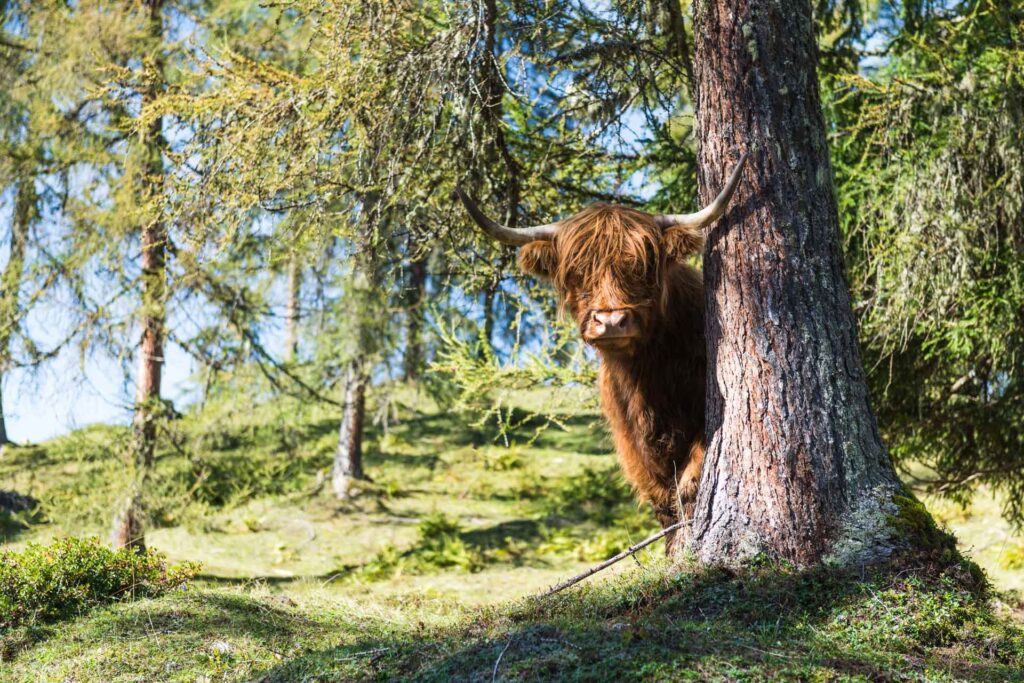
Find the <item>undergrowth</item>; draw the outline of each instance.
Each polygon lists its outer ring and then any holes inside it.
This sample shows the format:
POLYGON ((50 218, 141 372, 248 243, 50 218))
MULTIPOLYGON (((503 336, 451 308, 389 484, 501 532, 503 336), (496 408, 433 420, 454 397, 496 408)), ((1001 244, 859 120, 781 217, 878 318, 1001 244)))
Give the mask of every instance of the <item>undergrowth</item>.
MULTIPOLYGON (((6 622, 0 678, 13 681, 210 680, 239 681, 448 680, 1022 680, 1024 643, 1015 600, 991 593, 977 571, 944 554, 880 570, 799 572, 765 561, 740 574, 688 567, 672 572, 655 546, 578 586, 547 599, 525 598, 641 539, 657 527, 649 511, 636 505, 610 457, 609 439, 594 414, 567 412, 556 426, 538 430, 524 410, 525 436, 493 429, 405 397, 389 409, 389 423, 373 424, 366 433, 364 465, 373 479, 354 500, 335 501, 324 482, 336 442, 336 416, 329 410, 289 399, 243 404, 221 399, 167 424, 148 500, 152 516, 146 540, 175 558, 202 559, 205 568, 187 591, 169 590, 196 569, 172 570, 153 556, 118 555, 87 542, 64 574, 43 572, 12 590, 7 603, 25 611, 6 622)), ((3 519, 8 539, 18 545, 69 534, 104 533, 121 483, 123 429, 96 426, 35 447, 8 448, 0 462, 0 487, 29 495, 37 504, 3 519)), ((1004 565, 1018 567, 1019 543, 993 546, 1004 565)), ((45 567, 45 546, 32 546, 28 565, 45 567)), ((905 516, 922 533, 938 532, 905 516)))
POLYGON ((65 538, 46 545, 31 544, 22 552, 0 551, 0 631, 27 623, 44 623, 74 615, 96 605, 114 601, 156 596, 182 585, 198 573, 198 566, 188 563, 170 566, 158 552, 127 549, 113 550, 101 544, 98 539, 65 538))

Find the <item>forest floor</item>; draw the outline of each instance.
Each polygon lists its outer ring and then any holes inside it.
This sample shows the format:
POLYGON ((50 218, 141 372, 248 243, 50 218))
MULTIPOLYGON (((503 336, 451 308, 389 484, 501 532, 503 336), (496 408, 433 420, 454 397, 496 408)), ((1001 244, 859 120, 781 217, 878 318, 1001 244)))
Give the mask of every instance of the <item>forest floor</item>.
MULTIPOLYGON (((228 396, 174 422, 164 437, 150 499, 154 520, 146 541, 173 561, 199 561, 203 570, 184 592, 96 608, 62 623, 25 627, 3 634, 0 681, 258 681, 570 679, 873 680, 1024 680, 1024 632, 1017 592, 1024 587, 1024 540, 1000 518, 998 501, 982 491, 968 508, 928 499, 929 508, 960 538, 961 547, 987 571, 995 591, 987 598, 955 568, 922 576, 910 566, 852 576, 831 572, 800 573, 768 566, 737 575, 693 569, 667 573, 660 544, 552 599, 529 597, 655 531, 650 514, 634 505, 614 466, 609 439, 596 412, 578 408, 586 394, 561 395, 557 422, 530 416, 540 397, 518 395, 502 420, 517 426, 503 435, 495 420, 437 408, 423 396, 405 388, 379 409, 366 443, 367 485, 349 502, 332 499, 326 479, 336 439, 334 412, 289 400, 241 406, 228 396)), ((41 502, 35 510, 1 517, 8 549, 67 535, 107 537, 110 512, 123 483, 124 428, 91 427, 37 446, 8 447, 0 458, 0 489, 17 491, 41 502)))

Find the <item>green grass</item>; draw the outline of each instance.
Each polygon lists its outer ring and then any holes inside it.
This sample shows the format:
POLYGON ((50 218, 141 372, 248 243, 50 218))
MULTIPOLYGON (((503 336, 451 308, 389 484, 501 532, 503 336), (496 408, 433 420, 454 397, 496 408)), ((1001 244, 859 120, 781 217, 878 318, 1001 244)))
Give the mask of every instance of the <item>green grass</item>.
POLYGON ((795 573, 772 567, 738 575, 693 569, 674 574, 655 563, 543 600, 533 598, 498 607, 470 609, 449 603, 443 608, 430 597, 398 600, 386 598, 373 606, 318 593, 293 600, 274 593, 264 584, 205 590, 102 609, 76 621, 21 653, 4 673, 10 681, 231 680, 290 681, 383 680, 489 680, 497 666, 501 679, 530 680, 965 680, 1022 681, 1024 632, 1005 607, 986 600, 967 573, 952 569, 927 579, 885 570, 862 577, 833 572, 795 573))
MULTIPOLYGON (((961 572, 919 572, 908 566, 862 577, 823 572, 801 574, 771 567, 740 576, 696 570, 667 573, 658 545, 572 590, 544 601, 526 598, 651 533, 657 524, 633 503, 614 466, 609 439, 596 412, 564 399, 557 426, 515 410, 507 448, 496 424, 436 407, 411 388, 403 388, 384 411, 390 424, 376 423, 367 434, 365 466, 373 480, 353 501, 334 501, 324 486, 335 444, 336 414, 287 399, 251 405, 230 396, 172 423, 164 435, 149 505, 154 515, 146 540, 174 562, 201 561, 202 571, 187 591, 89 610, 67 621, 4 633, 0 679, 15 681, 216 680, 325 681, 361 679, 490 680, 500 653, 499 677, 516 679, 873 680, 890 671, 907 672, 907 680, 1015 680, 1024 662, 1024 643, 1010 596, 991 600, 961 572)), ((39 508, 3 518, 8 548, 57 537, 108 534, 110 510, 123 484, 123 429, 95 426, 38 446, 7 449, 0 461, 0 485, 40 500, 39 508)), ((1021 539, 995 517, 998 504, 983 497, 968 511, 928 501, 968 548, 984 532, 986 545, 979 557, 999 589, 1017 587, 1024 571, 1014 565, 1021 539)), ((534 394, 514 397, 527 412, 546 399, 534 394)))

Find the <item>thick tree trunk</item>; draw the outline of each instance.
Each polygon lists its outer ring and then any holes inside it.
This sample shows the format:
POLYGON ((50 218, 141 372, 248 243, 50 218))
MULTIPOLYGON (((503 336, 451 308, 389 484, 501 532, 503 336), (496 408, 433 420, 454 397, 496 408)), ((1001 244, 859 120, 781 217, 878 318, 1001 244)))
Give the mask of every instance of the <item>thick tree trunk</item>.
POLYGON ((299 305, 302 275, 298 256, 293 250, 289 256, 288 264, 287 283, 286 328, 286 341, 285 356, 287 361, 294 361, 297 355, 298 345, 298 329, 300 314, 299 305))
POLYGON ((808 0, 709 0, 695 5, 695 70, 702 200, 710 200, 743 150, 750 154, 745 174, 726 217, 710 230, 705 251, 706 335, 709 352, 707 391, 707 453, 695 513, 692 548, 703 562, 736 564, 759 554, 804 566, 827 560, 850 564, 884 559, 903 543, 891 526, 903 490, 884 447, 869 401, 841 254, 837 212, 816 75, 816 46, 808 0))
MULTIPOLYGON (((129 452, 130 480, 129 489, 114 516, 112 542, 115 547, 130 547, 145 550, 143 494, 153 465, 156 441, 157 423, 163 409, 160 397, 165 335, 167 289, 166 253, 168 237, 166 224, 157 218, 150 218, 140 231, 141 262, 141 339, 132 436, 129 452)), ((162 131, 162 119, 158 117, 150 125, 143 142, 145 158, 137 189, 141 204, 152 201, 163 189, 163 152, 165 142, 162 131)), ((150 34, 158 44, 163 36, 162 0, 148 0, 150 34)), ((143 95, 143 107, 157 97, 163 72, 163 61, 158 49, 154 59, 158 77, 143 95)))
POLYGON ((19 298, 23 275, 29 227, 35 216, 37 199, 33 179, 28 176, 18 182, 15 198, 15 203, 11 225, 11 240, 8 261, 0 278, 0 446, 10 443, 6 428, 5 415, 2 399, 2 382, 9 367, 11 356, 11 341, 17 328, 21 314, 19 298))
POLYGON ((427 271, 427 260, 425 256, 417 256, 412 259, 408 267, 405 308, 407 317, 407 328, 405 353, 403 360, 403 376, 406 381, 418 379, 424 360, 422 333, 424 316, 422 307, 425 291, 427 271))
POLYGON ((365 357, 360 352, 348 365, 345 382, 342 417, 332 474, 332 488, 336 497, 342 500, 351 497, 353 481, 365 479, 362 464, 362 445, 365 410, 365 393, 368 380, 365 357))

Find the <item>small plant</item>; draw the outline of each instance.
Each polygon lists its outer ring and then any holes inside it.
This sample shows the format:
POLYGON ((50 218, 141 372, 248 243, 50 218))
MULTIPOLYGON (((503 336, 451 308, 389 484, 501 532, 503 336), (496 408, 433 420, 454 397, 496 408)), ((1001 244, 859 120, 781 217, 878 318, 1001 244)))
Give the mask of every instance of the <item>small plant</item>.
POLYGON ((358 569, 355 575, 362 580, 375 581, 388 579, 401 572, 402 558, 395 546, 388 543, 368 562, 358 569))
POLYGON ((98 539, 65 538, 46 545, 30 544, 23 552, 0 552, 0 630, 24 624, 54 621, 105 603, 157 596, 184 584, 198 573, 198 565, 191 563, 169 567, 161 554, 151 551, 137 552, 131 549, 113 550, 101 544, 98 539))
POLYGON ((493 471, 506 471, 523 468, 524 464, 524 460, 521 454, 515 449, 500 450, 496 455, 489 455, 485 457, 485 469, 493 471))
POLYGON ((461 525, 439 512, 425 517, 419 524, 420 543, 415 554, 422 564, 433 567, 458 567, 467 571, 477 571, 482 568, 484 561, 480 552, 469 547, 461 537, 461 525))
POLYGON ((457 535, 461 532, 461 527, 457 521, 449 518, 444 513, 434 513, 425 517, 418 523, 418 531, 421 543, 424 545, 430 545, 436 542, 440 537, 457 535))

